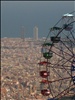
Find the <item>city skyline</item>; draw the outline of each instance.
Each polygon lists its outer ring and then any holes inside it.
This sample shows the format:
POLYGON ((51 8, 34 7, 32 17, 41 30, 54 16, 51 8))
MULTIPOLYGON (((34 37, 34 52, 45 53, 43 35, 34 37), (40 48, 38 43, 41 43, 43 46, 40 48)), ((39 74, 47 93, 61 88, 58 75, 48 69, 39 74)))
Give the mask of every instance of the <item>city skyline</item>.
POLYGON ((33 30, 34 26, 37 26, 39 30, 38 38, 39 37, 46 37, 49 31, 50 27, 53 27, 62 16, 63 14, 68 13, 69 13, 75 10, 75 2, 73 1, 1 1, 1 37, 20 37, 20 31, 22 26, 26 27, 25 28, 25 37, 33 37, 33 30))
POLYGON ((33 29, 33 36, 34 40, 38 40, 38 27, 36 25, 33 29))

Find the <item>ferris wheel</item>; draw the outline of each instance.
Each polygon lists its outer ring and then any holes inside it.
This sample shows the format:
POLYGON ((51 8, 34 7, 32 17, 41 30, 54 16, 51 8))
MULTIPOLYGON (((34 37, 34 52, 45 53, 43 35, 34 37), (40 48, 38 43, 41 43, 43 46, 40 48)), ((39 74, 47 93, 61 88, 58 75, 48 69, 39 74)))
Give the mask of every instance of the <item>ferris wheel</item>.
POLYGON ((68 14, 64 14, 62 17, 57 23, 54 27, 50 28, 50 31, 45 41, 42 45, 41 52, 42 52, 42 56, 40 62, 38 63, 39 65, 40 70, 39 74, 41 77, 40 86, 40 90, 42 95, 47 97, 47 100, 57 100, 59 98, 66 96, 70 96, 75 95, 75 18, 74 13, 72 14, 66 13, 68 14))

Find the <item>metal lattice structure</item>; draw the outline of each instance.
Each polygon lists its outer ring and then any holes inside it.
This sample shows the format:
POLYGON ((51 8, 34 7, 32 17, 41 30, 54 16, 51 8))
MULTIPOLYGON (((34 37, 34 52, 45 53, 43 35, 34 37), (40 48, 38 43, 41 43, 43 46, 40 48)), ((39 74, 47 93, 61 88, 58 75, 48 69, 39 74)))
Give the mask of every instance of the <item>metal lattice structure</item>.
POLYGON ((64 14, 62 17, 54 27, 50 28, 50 31, 45 41, 42 45, 42 49, 41 50, 42 54, 41 61, 39 63, 40 71, 40 75, 42 78, 41 82, 40 80, 40 85, 41 93, 43 96, 47 96, 49 98, 46 100, 56 100, 62 97, 66 96, 70 96, 75 95, 75 16, 72 14, 66 13, 68 14, 64 14))

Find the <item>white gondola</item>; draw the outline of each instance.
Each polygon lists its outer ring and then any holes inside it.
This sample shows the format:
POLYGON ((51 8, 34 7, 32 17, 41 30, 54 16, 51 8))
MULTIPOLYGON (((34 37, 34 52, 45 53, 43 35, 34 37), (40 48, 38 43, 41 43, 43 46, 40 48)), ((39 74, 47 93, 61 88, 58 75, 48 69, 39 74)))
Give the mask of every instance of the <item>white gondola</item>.
POLYGON ((63 29, 64 27, 66 31, 69 31, 73 29, 73 23, 71 24, 69 23, 73 22, 74 18, 75 17, 71 14, 67 13, 68 14, 64 14, 62 17, 63 25, 63 29))

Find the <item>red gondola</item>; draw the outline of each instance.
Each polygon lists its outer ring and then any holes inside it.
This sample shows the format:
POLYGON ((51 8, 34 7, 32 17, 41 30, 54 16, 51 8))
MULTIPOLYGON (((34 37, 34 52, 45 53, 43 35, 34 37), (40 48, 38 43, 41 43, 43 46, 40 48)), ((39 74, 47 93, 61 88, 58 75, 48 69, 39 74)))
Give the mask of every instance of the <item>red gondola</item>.
POLYGON ((49 76, 49 72, 45 71, 40 71, 40 76, 44 78, 47 78, 49 76))
POLYGON ((41 89, 41 94, 45 96, 49 96, 50 94, 50 90, 48 89, 43 89, 42 91, 41 89))
POLYGON ((45 65, 50 63, 46 61, 43 61, 38 63, 40 65, 45 65))
POLYGON ((44 83, 48 84, 49 82, 49 81, 44 79, 39 83, 44 83))

